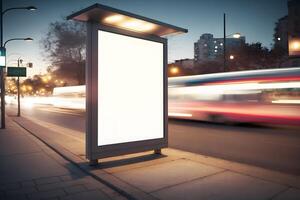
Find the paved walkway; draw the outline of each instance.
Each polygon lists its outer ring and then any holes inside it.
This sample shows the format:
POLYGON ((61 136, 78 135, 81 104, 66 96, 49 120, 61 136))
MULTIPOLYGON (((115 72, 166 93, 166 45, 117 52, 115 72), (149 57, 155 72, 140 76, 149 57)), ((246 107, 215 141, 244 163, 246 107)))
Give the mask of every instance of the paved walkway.
POLYGON ((125 199, 116 192, 93 178, 82 171, 74 165, 63 158, 44 144, 8 118, 6 129, 0 129, 0 199, 26 199, 30 200, 39 199, 103 199, 125 199))
POLYGON ((123 198, 120 193, 131 199, 175 199, 232 200, 236 199, 251 200, 285 200, 300 199, 300 177, 256 167, 172 149, 163 149, 163 155, 157 155, 147 152, 110 158, 100 160, 100 165, 96 167, 89 167, 84 157, 84 141, 77 132, 39 121, 25 118, 13 118, 17 123, 29 132, 24 131, 15 124, 9 126, 8 130, 2 134, 0 151, 1 159, 11 160, 0 168, 0 180, 8 180, 4 185, 8 188, 3 188, 1 195, 10 195, 12 190, 17 194, 25 188, 25 181, 29 180, 29 187, 34 188, 25 192, 27 198, 32 198, 51 193, 58 198, 67 198, 92 199, 84 195, 99 196, 98 199, 113 198, 123 198), (50 147, 55 149, 56 153, 35 139, 32 135, 36 136, 50 147), (9 190, 8 182, 12 182, 12 186, 18 187, 9 190), (15 134, 14 138, 6 139, 8 134, 15 134), (13 139, 17 137, 23 137, 27 141, 13 139), (77 193, 71 193, 68 187, 73 188, 77 193), (32 159, 20 158, 25 155, 32 159), (99 185, 96 190, 92 185, 99 185), (86 183, 86 180, 91 181, 94 183, 86 183), (2 140, 11 141, 6 143, 2 140), (60 157, 57 152, 65 158, 60 157), (58 191, 56 193, 48 191, 58 191), (69 182, 71 186, 65 183, 69 182))

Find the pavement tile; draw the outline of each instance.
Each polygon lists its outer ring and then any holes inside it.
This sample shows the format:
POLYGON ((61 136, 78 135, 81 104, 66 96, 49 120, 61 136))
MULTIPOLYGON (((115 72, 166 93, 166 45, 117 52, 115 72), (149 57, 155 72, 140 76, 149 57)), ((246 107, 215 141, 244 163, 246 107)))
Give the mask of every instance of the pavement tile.
POLYGON ((8 156, 16 154, 22 154, 26 153, 39 152, 40 150, 29 138, 24 135, 22 136, 21 134, 21 136, 14 134, 6 135, 8 134, 0 134, 0 156, 8 156), (12 147, 13 145, 13 149, 12 147))
POLYGON ((74 181, 68 181, 66 182, 61 182, 46 184, 42 185, 38 185, 37 188, 40 191, 49 191, 62 188, 78 185, 83 183, 82 182, 74 181))
POLYGON ((10 196, 6 196, 2 199, 5 200, 28 200, 27 196, 24 194, 22 195, 10 196))
POLYGON ((133 186, 132 185, 127 183, 124 181, 123 181, 117 177, 113 175, 109 174, 105 173, 107 174, 101 174, 101 179, 106 181, 113 185, 119 187, 117 188, 121 188, 124 192, 125 191, 129 194, 137 198, 138 199, 149 200, 153 200, 154 197, 133 186))
POLYGON ((1 184, 0 187, 0 191, 4 191, 8 190, 17 189, 21 187, 22 186, 18 183, 9 183, 5 184, 1 184))
POLYGON ((65 191, 69 194, 77 193, 82 192, 88 190, 82 185, 75 185, 77 186, 73 186, 64 188, 65 191))
POLYGON ((99 185, 101 184, 85 184, 84 187, 88 190, 94 190, 103 188, 104 186, 99 185))
POLYGON ((91 183, 89 184, 99 184, 99 182, 93 178, 89 176, 86 176, 80 179, 78 179, 79 181, 83 183, 87 184, 91 183))
POLYGON ((300 198, 300 191, 299 189, 291 188, 286 191, 278 195, 274 198, 271 200, 299 200, 300 198))
POLYGON ((128 199, 124 197, 120 195, 118 196, 113 197, 114 200, 126 200, 128 199))
POLYGON ((178 185, 155 192, 152 194, 156 197, 163 200, 165 199, 180 200, 184 199, 187 200, 194 200, 196 199, 207 200, 264 200, 269 199, 277 193, 285 189, 287 187, 248 176, 243 175, 236 173, 226 171, 215 175, 203 178, 198 179, 190 182, 178 185))
POLYGON ((67 196, 62 198, 62 200, 111 200, 106 194, 98 190, 94 190, 96 191, 91 191, 83 192, 67 196))
POLYGON ((43 198, 43 200, 60 200, 60 198, 58 197, 52 197, 48 198, 43 198))
POLYGON ((35 187, 25 187, 23 188, 22 188, 14 190, 10 190, 5 192, 6 194, 6 196, 15 196, 20 195, 33 193, 38 191, 37 190, 35 187))
POLYGON ((62 181, 58 178, 60 177, 45 177, 47 178, 43 178, 37 179, 35 180, 36 184, 40 185, 45 184, 56 183, 62 181))
POLYGON ((1 191, 0 194, 0 200, 4 199, 5 195, 5 193, 1 191))
POLYGON ((34 181, 23 181, 22 183, 21 181, 21 186, 24 187, 34 187, 35 185, 34 181))
POLYGON ((58 177, 61 179, 59 180, 65 181, 69 181, 79 179, 80 177, 74 174, 69 174, 71 175, 66 175, 58 177))
POLYGON ((1 158, 0 173, 0 183, 15 182, 19 181, 35 179, 45 177, 54 176, 58 176, 62 175, 69 174, 68 170, 60 165, 52 159, 46 155, 41 152, 40 153, 22 154, 23 155, 6 156, 1 158))
POLYGON ((137 187, 146 192, 149 192, 173 185, 188 181, 198 178, 214 174, 224 170, 217 168, 204 165, 199 163, 184 159, 180 159, 166 163, 149 166, 127 171, 113 174, 128 183, 129 183, 137 187))
POLYGON ((66 195, 66 193, 61 189, 56 189, 58 190, 54 190, 42 192, 38 192, 27 195, 30 200, 37 200, 49 198, 58 197, 62 197, 66 195))

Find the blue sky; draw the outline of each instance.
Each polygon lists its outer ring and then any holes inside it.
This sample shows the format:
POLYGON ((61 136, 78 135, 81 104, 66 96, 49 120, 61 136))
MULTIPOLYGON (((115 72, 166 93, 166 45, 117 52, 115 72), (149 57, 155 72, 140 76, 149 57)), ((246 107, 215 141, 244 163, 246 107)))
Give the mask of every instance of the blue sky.
POLYGON ((24 58, 24 62, 30 61, 34 63, 34 68, 29 70, 29 75, 43 73, 50 64, 42 54, 40 42, 41 38, 47 33, 49 23, 62 19, 73 12, 91 5, 95 3, 99 3, 121 9, 188 29, 188 33, 169 38, 169 63, 175 59, 188 58, 193 58, 193 43, 198 40, 201 34, 206 33, 212 33, 216 37, 222 37, 223 25, 223 13, 227 13, 227 34, 238 32, 246 36, 246 42, 250 43, 255 42, 261 42, 265 46, 270 47, 273 37, 275 22, 280 18, 287 14, 287 0, 208 0, 153 0, 149 1, 145 0, 3 0, 3 8, 34 5, 39 9, 35 11, 19 10, 6 13, 4 20, 4 41, 10 38, 19 37, 33 37, 34 41, 30 43, 19 41, 11 42, 7 46, 8 65, 14 66, 18 57, 24 58))

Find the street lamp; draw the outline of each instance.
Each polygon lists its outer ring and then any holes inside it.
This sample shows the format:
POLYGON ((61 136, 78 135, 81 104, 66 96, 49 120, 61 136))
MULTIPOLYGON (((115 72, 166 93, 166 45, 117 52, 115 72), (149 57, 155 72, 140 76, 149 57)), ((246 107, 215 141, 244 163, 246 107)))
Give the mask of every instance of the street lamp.
MULTIPOLYGON (((2 12, 2 16, 7 12, 13 10, 28 10, 32 11, 37 10, 37 8, 33 6, 29 6, 27 7, 15 7, 9 8, 3 11, 2 12)), ((2 3, 2 0, 1 1, 2 3)))
MULTIPOLYGON (((3 44, 3 18, 4 14, 12 10, 28 10, 32 11, 37 9, 37 8, 33 6, 21 7, 14 7, 6 9, 3 12, 3 9, 2 4, 3 6, 2 0, 0 0, 0 42, 1 48, 4 47, 3 44)), ((5 129, 5 89, 4 72, 4 68, 2 67, 0 72, 1 92, 1 128, 4 129, 5 129)), ((8 42, 10 41, 6 41, 6 43, 8 42)), ((29 40, 24 40, 27 41, 29 40)), ((28 37, 27 39, 29 39, 28 37)))
MULTIPOLYGON (((233 38, 236 38, 237 39, 241 37, 241 34, 239 33, 236 33, 232 34, 233 38)), ((228 37, 231 35, 228 36, 226 37, 228 37)))
MULTIPOLYGON (((17 116, 20 117, 20 77, 18 73, 17 80, 17 85, 18 101, 18 109, 17 116)), ((6 41, 3 46, 5 48, 7 43, 13 41, 20 40, 24 41, 29 42, 33 41, 33 39, 29 37, 25 38, 13 38, 6 41)), ((22 63, 22 59, 18 58, 18 70, 19 72, 20 63, 22 63)), ((1 94, 2 96, 2 91, 1 94)), ((5 91, 5 89, 3 90, 5 91)), ((5 92, 3 93, 5 94, 5 92)), ((3 81, 4 83, 4 80, 3 81)))
POLYGON ((34 39, 27 37, 29 38, 13 38, 6 41, 3 46, 5 48, 7 43, 11 41, 22 40, 28 42, 34 41, 32 40, 34 39))
POLYGON ((224 43, 223 46, 223 52, 224 64, 223 68, 225 69, 223 69, 225 72, 226 68, 226 60, 227 62, 226 53, 226 39, 227 37, 231 37, 232 35, 232 37, 237 39, 241 37, 241 34, 239 33, 235 33, 228 35, 226 35, 226 15, 224 12, 223 22, 224 26, 224 30, 223 43, 224 43))

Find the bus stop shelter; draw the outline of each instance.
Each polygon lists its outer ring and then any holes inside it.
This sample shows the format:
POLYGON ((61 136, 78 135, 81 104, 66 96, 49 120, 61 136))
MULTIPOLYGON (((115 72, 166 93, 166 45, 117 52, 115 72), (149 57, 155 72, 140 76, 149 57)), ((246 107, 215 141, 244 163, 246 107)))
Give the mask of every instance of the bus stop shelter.
POLYGON ((135 14, 99 4, 95 4, 89 7, 72 14, 66 18, 86 22, 87 26, 86 71, 86 155, 91 164, 98 164, 98 159, 107 157, 152 150, 159 154, 161 149, 168 146, 168 105, 167 92, 168 88, 167 63, 167 40, 165 36, 188 32, 185 29, 135 14))

